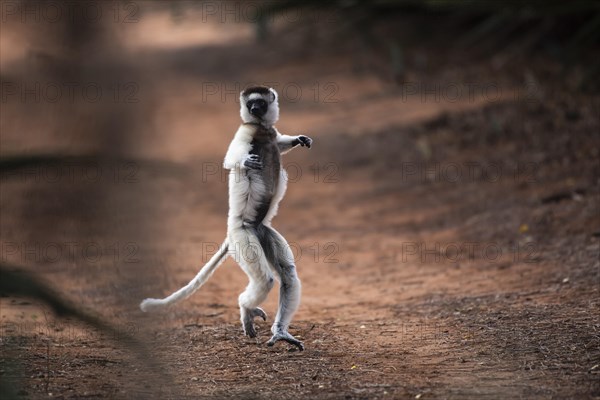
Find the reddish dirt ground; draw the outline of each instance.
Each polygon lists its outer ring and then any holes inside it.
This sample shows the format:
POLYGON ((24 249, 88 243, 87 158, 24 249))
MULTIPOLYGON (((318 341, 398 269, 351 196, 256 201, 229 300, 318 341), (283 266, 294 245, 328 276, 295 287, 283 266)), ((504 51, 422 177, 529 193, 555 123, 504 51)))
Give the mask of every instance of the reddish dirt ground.
MULTIPOLYGON (((556 77, 554 66, 538 59, 500 70, 486 62, 461 58, 461 63, 435 48, 415 47, 415 59, 428 58, 428 66, 411 70, 409 90, 390 89, 386 79, 366 71, 345 48, 331 54, 323 49, 294 54, 294 47, 276 36, 258 45, 245 24, 194 24, 193 15, 176 18, 165 12, 147 12, 135 26, 118 26, 115 34, 124 40, 122 53, 133 69, 118 82, 136 81, 140 102, 119 104, 133 119, 127 136, 109 144, 91 128, 102 105, 3 103, 1 156, 42 153, 80 155, 107 152, 116 158, 90 165, 81 161, 3 173, 1 195, 2 261, 27 266, 74 303, 111 321, 119 330, 147 343, 142 356, 120 340, 71 321, 60 320, 31 300, 0 297, 3 379, 17 379, 19 398, 400 398, 495 399, 600 398, 600 212, 598 97, 576 92, 556 77), (191 279, 225 236, 227 187, 219 165, 239 121, 236 88, 227 75, 243 87, 248 82, 274 82, 282 97, 281 132, 309 134, 315 141, 313 150, 297 149, 284 158, 292 181, 273 225, 291 241, 303 286, 303 299, 290 331, 305 342, 306 350, 298 353, 284 344, 265 346, 277 302, 277 287, 264 305, 270 320, 258 323, 260 337, 251 340, 242 336, 236 300, 247 278, 230 259, 195 296, 161 314, 143 315, 137 307, 142 298, 168 294, 191 279), (496 88, 493 94, 477 91, 448 99, 448 87, 475 83, 496 88), (66 134, 55 114, 74 113, 66 134), (433 95, 417 90, 422 82, 438 82, 433 95)), ((3 73, 19 66, 20 54, 3 43, 3 73)), ((301 42, 307 33, 290 32, 285 39, 301 42)))

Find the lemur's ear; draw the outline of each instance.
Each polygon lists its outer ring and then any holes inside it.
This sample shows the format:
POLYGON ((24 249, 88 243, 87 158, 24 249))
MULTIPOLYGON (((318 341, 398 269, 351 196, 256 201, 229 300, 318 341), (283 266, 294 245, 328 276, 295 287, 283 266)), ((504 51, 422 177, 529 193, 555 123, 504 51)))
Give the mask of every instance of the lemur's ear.
POLYGON ((272 88, 269 88, 269 90, 272 96, 272 102, 276 101, 278 99, 278 95, 276 91, 272 88))

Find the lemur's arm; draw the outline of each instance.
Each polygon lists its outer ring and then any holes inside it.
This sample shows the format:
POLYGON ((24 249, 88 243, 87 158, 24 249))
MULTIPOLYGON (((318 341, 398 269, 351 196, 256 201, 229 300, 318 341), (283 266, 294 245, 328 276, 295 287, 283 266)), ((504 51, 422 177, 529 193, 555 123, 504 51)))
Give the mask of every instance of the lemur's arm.
POLYGON ((284 135, 278 132, 277 133, 277 143, 281 154, 285 154, 298 145, 305 147, 310 148, 312 144, 312 139, 308 137, 303 135, 295 136, 284 135))
POLYGON ((229 147, 224 160, 223 167, 230 170, 235 168, 244 169, 250 168, 255 169, 259 169, 263 167, 257 155, 251 155, 250 152, 252 149, 252 141, 254 132, 253 128, 245 125, 241 125, 234 137, 229 147))

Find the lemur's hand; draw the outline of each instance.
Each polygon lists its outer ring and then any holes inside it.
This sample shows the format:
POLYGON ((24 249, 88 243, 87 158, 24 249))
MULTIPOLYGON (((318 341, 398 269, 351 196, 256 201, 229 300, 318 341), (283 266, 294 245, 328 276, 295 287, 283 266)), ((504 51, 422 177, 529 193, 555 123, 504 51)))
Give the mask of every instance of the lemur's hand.
POLYGON ((262 162, 260 160, 259 156, 255 154, 250 154, 245 158, 244 162, 244 166, 250 169, 259 169, 259 170, 263 168, 262 162))
POLYGON ((307 136, 301 135, 297 137, 298 145, 299 143, 302 147, 306 146, 307 148, 311 148, 313 140, 309 137, 307 136))

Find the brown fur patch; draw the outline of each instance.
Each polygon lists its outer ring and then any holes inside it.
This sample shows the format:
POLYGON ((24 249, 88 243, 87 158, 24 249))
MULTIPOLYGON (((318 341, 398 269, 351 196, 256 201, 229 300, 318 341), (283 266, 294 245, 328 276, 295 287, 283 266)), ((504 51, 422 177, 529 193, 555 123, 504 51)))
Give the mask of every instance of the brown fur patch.
POLYGON ((265 86, 253 86, 247 88, 243 90, 242 95, 247 96, 253 93, 265 94, 269 94, 270 92, 269 88, 265 86))
POLYGON ((246 97, 250 95, 250 94, 257 93, 263 95, 270 95, 270 96, 274 101, 274 97, 269 87, 265 86, 254 86, 246 88, 242 92, 242 96, 246 97))

